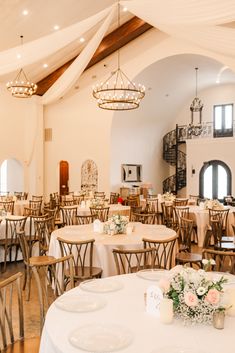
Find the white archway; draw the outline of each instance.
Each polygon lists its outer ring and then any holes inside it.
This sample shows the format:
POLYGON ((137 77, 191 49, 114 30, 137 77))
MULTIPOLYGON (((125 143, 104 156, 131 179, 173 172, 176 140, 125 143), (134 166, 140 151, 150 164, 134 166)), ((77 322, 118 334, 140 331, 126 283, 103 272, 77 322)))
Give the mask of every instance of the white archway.
POLYGON ((19 160, 12 158, 10 158, 3 161, 0 168, 0 192, 3 194, 8 193, 6 192, 13 193, 16 191, 20 192, 24 191, 24 170, 23 166, 19 160))

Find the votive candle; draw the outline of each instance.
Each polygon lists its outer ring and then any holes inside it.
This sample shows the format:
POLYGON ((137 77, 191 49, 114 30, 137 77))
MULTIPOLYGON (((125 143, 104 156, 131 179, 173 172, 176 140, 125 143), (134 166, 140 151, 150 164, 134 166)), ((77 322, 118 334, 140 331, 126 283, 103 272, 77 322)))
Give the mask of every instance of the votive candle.
POLYGON ((160 321, 163 323, 168 324, 172 323, 173 319, 173 299, 163 298, 160 303, 160 321))

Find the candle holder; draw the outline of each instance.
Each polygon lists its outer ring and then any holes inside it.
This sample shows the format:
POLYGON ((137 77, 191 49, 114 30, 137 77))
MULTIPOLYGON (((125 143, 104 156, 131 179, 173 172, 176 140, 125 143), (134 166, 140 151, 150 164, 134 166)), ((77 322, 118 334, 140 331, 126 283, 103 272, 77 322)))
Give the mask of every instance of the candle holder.
POLYGON ((225 314, 224 310, 218 310, 213 313, 213 326, 217 329, 224 329, 224 326, 225 314))

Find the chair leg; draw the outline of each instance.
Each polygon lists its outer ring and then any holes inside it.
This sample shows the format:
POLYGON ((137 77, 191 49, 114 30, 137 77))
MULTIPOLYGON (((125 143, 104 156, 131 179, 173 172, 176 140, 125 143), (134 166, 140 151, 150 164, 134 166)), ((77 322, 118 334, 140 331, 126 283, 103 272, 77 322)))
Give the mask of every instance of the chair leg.
POLYGON ((27 283, 28 281, 27 285, 27 289, 26 300, 28 301, 30 300, 31 284, 31 278, 32 276, 31 271, 29 266, 27 266, 27 283))

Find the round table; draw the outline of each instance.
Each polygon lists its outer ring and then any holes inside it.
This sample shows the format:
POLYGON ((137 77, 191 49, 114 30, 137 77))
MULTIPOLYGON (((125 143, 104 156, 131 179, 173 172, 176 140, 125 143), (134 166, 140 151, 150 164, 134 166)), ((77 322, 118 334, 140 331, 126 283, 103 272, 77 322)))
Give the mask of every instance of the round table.
POLYGON ((163 240, 173 238, 176 234, 174 230, 167 228, 162 225, 147 225, 139 223, 134 223, 134 231, 130 234, 118 234, 114 235, 100 234, 93 231, 93 224, 68 226, 58 229, 51 234, 51 237, 48 255, 59 258, 61 255, 59 244, 57 237, 63 238, 67 240, 80 240, 95 239, 94 248, 94 260, 93 266, 101 267, 103 270, 102 276, 105 277, 115 275, 117 274, 112 252, 112 248, 127 249, 136 249, 144 247, 142 241, 143 237, 151 239, 156 239, 163 240))
MULTIPOLYGON (((198 244, 199 248, 203 246, 204 239, 209 225, 209 211, 206 209, 202 209, 198 206, 189 206, 189 210, 190 216, 195 222, 197 226, 198 244)), ((230 225, 234 224, 234 217, 235 207, 225 206, 225 208, 229 208, 230 210, 229 214, 228 215, 228 220, 227 235, 233 236, 232 226, 230 225)))
MULTIPOLYGON (((162 324, 158 318, 145 312, 144 294, 152 282, 141 278, 134 274, 111 277, 111 279, 122 284, 122 289, 107 293, 90 293, 78 287, 65 293, 64 296, 94 295, 96 297, 103 297, 107 304, 101 309, 91 312, 78 313, 65 311, 57 307, 55 303, 52 304, 47 314, 41 340, 40 353, 82 353, 85 351, 72 346, 68 339, 69 335, 74 331, 90 324, 105 324, 109 325, 116 324, 131 331, 133 335, 133 342, 128 346, 118 351, 124 353, 169 353, 176 352, 175 347, 181 347, 177 352, 189 352, 192 348, 192 352, 203 353, 219 353, 223 352, 230 353, 234 353, 234 341, 235 317, 225 317, 225 328, 222 330, 216 330, 213 326, 200 324, 194 325, 184 326, 181 320, 174 319, 172 324, 162 324)), ((110 280, 110 278, 100 280, 103 281, 110 280)))

